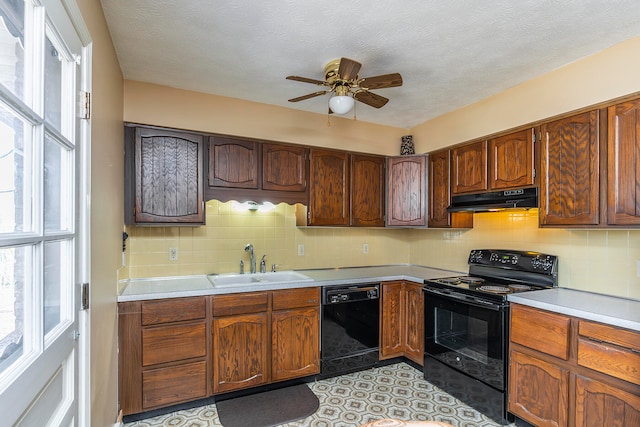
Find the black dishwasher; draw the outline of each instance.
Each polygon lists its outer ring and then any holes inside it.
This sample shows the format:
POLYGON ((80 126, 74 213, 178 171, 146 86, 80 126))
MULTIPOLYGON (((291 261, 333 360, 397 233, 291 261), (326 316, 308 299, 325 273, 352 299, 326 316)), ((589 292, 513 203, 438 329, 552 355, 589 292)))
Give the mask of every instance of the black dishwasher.
POLYGON ((367 369, 376 365, 379 359, 379 283, 367 283, 363 284, 344 286, 328 286, 323 288, 322 293, 321 352, 321 377, 330 377, 361 370, 367 369))

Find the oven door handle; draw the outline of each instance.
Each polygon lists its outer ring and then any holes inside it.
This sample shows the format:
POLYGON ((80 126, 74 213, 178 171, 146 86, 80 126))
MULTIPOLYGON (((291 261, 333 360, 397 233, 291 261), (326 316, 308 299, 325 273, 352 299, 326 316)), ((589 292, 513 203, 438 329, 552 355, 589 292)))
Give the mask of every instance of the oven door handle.
POLYGON ((490 310, 495 311, 499 311, 509 306, 507 304, 502 304, 488 301, 461 294, 450 292, 442 291, 431 288, 424 287, 423 290, 425 293, 429 293, 461 301, 469 305, 490 310))

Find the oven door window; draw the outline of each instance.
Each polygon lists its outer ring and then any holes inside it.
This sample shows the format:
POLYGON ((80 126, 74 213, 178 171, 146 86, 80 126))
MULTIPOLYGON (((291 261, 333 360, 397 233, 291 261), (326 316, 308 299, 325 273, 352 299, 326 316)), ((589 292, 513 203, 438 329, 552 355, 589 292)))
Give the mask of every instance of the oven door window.
POLYGON ((500 390, 504 390, 504 385, 506 333, 506 309, 498 311, 471 305, 444 297, 427 294, 426 298, 425 323, 425 352, 435 358, 500 390))

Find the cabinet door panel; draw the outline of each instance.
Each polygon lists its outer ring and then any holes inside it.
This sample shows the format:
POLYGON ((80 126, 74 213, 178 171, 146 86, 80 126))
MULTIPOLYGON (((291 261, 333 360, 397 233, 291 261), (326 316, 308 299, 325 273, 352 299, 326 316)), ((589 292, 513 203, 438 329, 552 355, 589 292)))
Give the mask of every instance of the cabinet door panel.
POLYGON ((623 427, 640 425, 640 395, 628 393, 600 382, 579 376, 576 376, 576 406, 575 423, 577 427, 607 427, 616 426, 623 427))
POLYGON ((613 106, 608 108, 608 224, 613 225, 640 225, 640 100, 635 100, 613 106))
POLYGON ((217 318, 213 319, 213 385, 214 393, 220 393, 249 387, 262 384, 267 382, 267 313, 259 313, 217 318))
POLYGON ((404 298, 402 296, 403 282, 390 282, 382 284, 381 314, 380 319, 381 325, 380 332, 381 336, 380 341, 380 359, 385 359, 402 356, 404 353, 404 337, 405 323, 403 320, 405 316, 404 298))
POLYGON ((309 225, 349 225, 349 165, 347 152, 311 149, 310 159, 309 225))
POLYGON ((493 190, 509 189, 514 188, 533 185, 534 181, 534 177, 533 173, 534 165, 533 129, 525 129, 525 130, 502 136, 490 140, 489 147, 490 180, 489 184, 489 188, 493 190))
POLYGON ((144 371, 142 375, 142 395, 143 409, 147 410, 206 397, 207 395, 207 387, 206 362, 202 361, 188 364, 155 369, 144 371))
POLYGON ((485 141, 476 142, 451 149, 452 187, 452 194, 458 194, 472 192, 477 192, 487 190, 487 146, 485 141))
POLYGON ((221 187, 258 189, 258 146, 257 142, 218 137, 211 137, 209 144, 209 186, 216 187, 221 187))
POLYGON ((315 374, 320 370, 319 357, 319 307, 272 312, 272 381, 278 381, 315 374))
POLYGON ((198 135, 154 129, 136 128, 135 145, 135 208, 134 217, 136 222, 166 223, 181 222, 203 223, 204 219, 202 175, 201 161, 203 153, 203 138, 198 135))
POLYGON ((142 365, 145 366, 197 357, 202 357, 206 355, 206 327, 204 322, 195 324, 186 324, 171 325, 143 328, 142 331, 142 365))
POLYGON ((509 402, 508 407, 509 411, 526 421, 540 427, 566 427, 568 420, 569 371, 552 364, 516 351, 511 351, 509 362, 509 402))
POLYGON ((350 193, 351 199, 350 203, 351 209, 351 214, 350 225, 357 226, 384 226, 385 202, 385 157, 369 156, 351 154, 351 189, 350 193))
POLYGON ((406 314, 406 329, 405 352, 405 356, 417 363, 421 365, 424 363, 424 298, 421 285, 409 283, 404 283, 406 314))
POLYGON ((597 111, 591 111, 542 125, 540 195, 540 225, 597 225, 599 221, 599 121, 597 111))
POLYGON ((262 158, 263 162, 262 175, 262 188, 266 190, 295 191, 305 191, 307 183, 307 172, 306 161, 308 152, 306 148, 276 144, 270 144, 266 143, 262 145, 262 158))
POLYGON ((446 210, 450 203, 450 150, 444 150, 429 154, 429 191, 428 226, 433 228, 442 227, 450 227, 450 213, 446 210))
POLYGON ((387 225, 394 226, 426 226, 426 156, 407 156, 388 159, 388 204, 387 225))

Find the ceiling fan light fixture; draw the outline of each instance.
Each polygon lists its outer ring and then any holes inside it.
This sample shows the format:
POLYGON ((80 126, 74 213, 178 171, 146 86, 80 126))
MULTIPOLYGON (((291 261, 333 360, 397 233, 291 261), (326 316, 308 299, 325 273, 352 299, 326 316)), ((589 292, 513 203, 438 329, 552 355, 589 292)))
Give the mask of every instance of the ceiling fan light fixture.
POLYGON ((329 99, 329 108, 336 114, 345 114, 349 112, 353 109, 355 103, 354 99, 350 96, 339 95, 335 95, 329 99))

